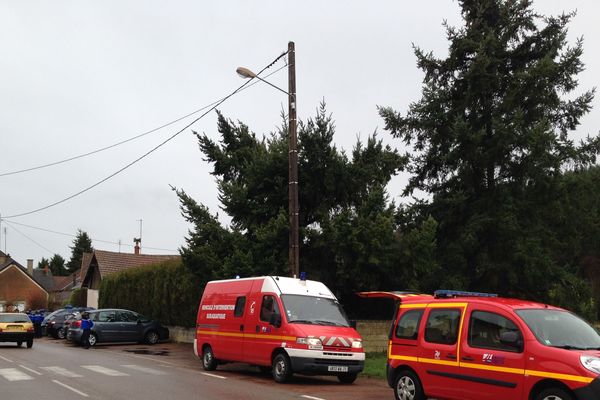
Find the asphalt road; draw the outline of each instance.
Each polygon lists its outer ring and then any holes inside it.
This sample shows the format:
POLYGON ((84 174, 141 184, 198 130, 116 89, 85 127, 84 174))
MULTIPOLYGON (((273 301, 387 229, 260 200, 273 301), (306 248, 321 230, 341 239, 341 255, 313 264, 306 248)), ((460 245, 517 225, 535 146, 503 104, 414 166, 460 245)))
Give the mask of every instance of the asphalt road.
POLYGON ((222 365, 215 371, 207 374, 193 353, 192 346, 187 344, 167 343, 150 346, 133 344, 115 345, 100 345, 88 350, 71 345, 64 341, 47 338, 36 339, 32 349, 18 348, 12 343, 0 343, 0 398, 16 400, 83 400, 87 399, 116 400, 124 399, 131 400, 192 400, 223 400, 250 399, 273 400, 301 399, 314 400, 346 400, 350 398, 369 400, 393 399, 393 393, 384 381, 360 377, 353 385, 341 385, 336 378, 295 376, 290 384, 276 384, 271 377, 259 372, 257 368, 239 364, 222 365))

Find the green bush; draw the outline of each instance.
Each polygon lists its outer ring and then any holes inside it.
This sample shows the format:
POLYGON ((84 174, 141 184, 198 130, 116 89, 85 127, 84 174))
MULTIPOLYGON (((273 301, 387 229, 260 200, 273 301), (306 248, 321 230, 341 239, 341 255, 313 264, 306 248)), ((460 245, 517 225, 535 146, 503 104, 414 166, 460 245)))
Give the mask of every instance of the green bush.
POLYGON ((111 275, 102 279, 99 294, 99 308, 121 308, 133 310, 146 316, 157 320, 166 325, 174 326, 191 327, 195 326, 196 316, 202 289, 198 278, 182 265, 180 260, 175 259, 152 265, 132 269, 111 275))

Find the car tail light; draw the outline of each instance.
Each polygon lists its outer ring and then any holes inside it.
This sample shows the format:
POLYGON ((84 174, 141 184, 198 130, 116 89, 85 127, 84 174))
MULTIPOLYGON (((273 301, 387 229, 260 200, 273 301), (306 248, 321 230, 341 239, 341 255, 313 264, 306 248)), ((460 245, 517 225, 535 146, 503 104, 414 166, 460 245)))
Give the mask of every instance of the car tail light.
POLYGON ((80 320, 73 322, 71 325, 76 328, 80 328, 81 326, 81 321, 80 320))
POLYGON ((32 327, 31 327, 27 329, 27 332, 34 332, 34 328, 32 327))

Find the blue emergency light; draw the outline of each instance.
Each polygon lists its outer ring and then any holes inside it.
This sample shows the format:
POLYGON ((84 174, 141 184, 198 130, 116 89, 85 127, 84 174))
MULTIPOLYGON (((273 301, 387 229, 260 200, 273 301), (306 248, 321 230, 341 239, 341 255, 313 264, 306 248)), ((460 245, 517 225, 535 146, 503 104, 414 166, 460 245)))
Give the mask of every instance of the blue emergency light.
POLYGON ((467 291, 449 290, 437 290, 433 293, 435 298, 441 298, 464 297, 498 297, 498 295, 491 293, 471 292, 467 291))
POLYGON ((306 281, 306 273, 307 272, 303 271, 301 272, 300 273, 300 280, 302 281, 306 281))

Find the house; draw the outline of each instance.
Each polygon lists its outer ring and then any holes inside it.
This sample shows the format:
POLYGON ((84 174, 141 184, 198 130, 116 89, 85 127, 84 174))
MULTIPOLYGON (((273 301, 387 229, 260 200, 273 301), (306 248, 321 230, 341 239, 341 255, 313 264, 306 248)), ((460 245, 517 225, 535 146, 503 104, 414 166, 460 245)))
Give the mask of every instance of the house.
POLYGON ((81 278, 81 287, 87 289, 87 306, 97 308, 100 284, 103 278, 112 274, 130 269, 147 265, 160 263, 164 261, 181 257, 177 255, 156 255, 140 254, 137 245, 135 254, 95 250, 91 253, 85 253, 82 261, 81 278))
POLYGON ((7 254, 0 251, 0 312, 33 309, 46 308, 49 300, 49 290, 47 286, 52 284, 52 276, 47 274, 50 271, 37 270, 34 272, 32 259, 27 260, 27 269, 13 259, 7 254))

